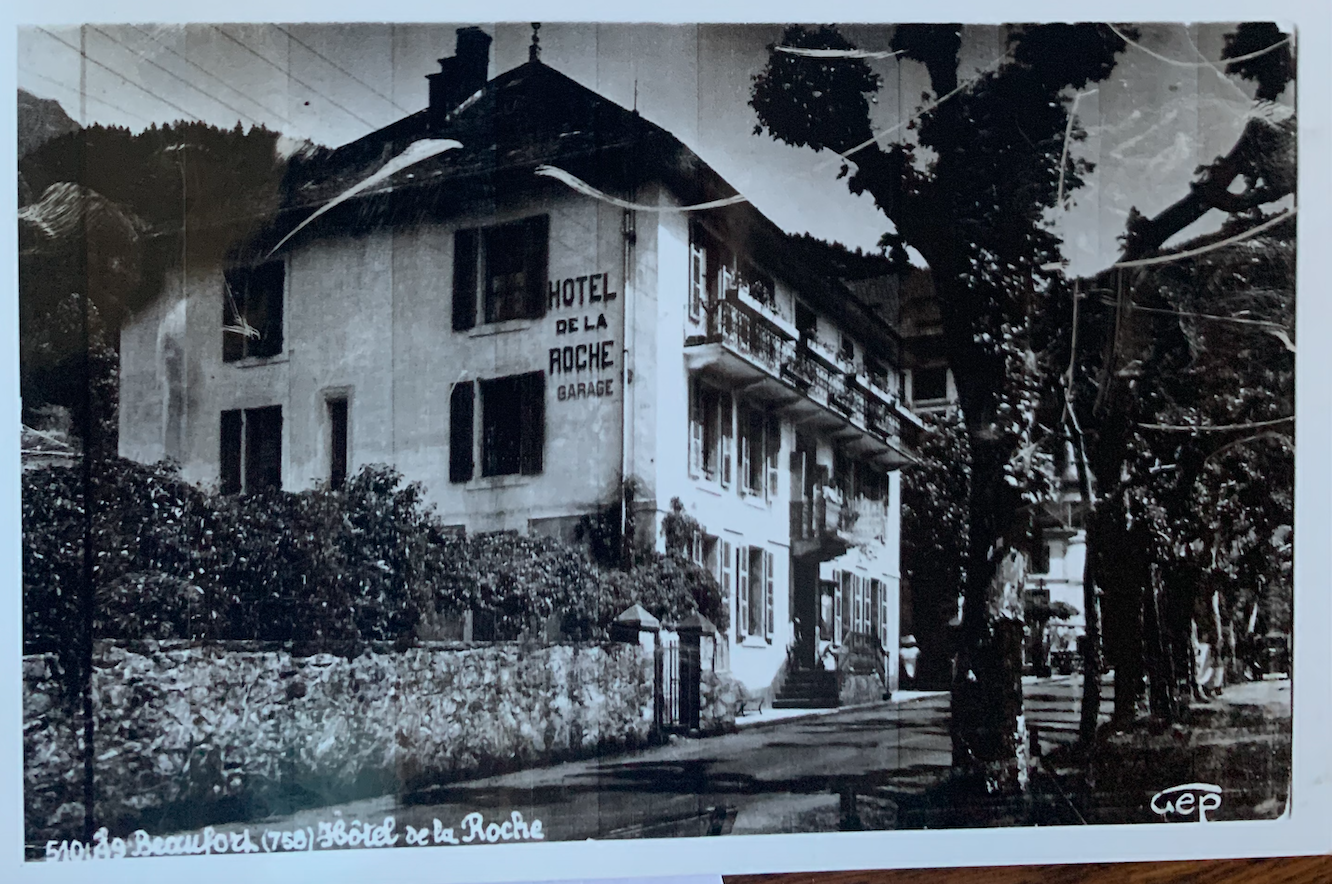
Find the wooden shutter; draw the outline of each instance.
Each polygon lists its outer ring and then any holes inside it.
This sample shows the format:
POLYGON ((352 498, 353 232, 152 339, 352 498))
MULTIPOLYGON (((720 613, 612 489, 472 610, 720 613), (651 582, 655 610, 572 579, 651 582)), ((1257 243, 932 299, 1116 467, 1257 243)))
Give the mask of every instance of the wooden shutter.
POLYGON ((767 417, 766 435, 767 457, 767 496, 770 501, 774 500, 778 497, 779 477, 779 461, 781 441, 781 425, 779 416, 770 413, 767 417))
POLYGON ((704 429, 703 425, 704 417, 702 398, 702 392, 699 382, 695 379, 691 379, 689 388, 690 398, 689 429, 689 443, 688 462, 689 472, 692 477, 698 477, 702 472, 702 464, 704 429))
POLYGON ((540 215, 527 220, 525 256, 526 301, 524 315, 531 318, 538 318, 545 315, 548 283, 549 215, 540 215))
POLYGON ((770 643, 773 639, 775 622, 774 605, 775 600, 774 585, 775 558, 771 551, 765 551, 764 556, 765 602, 765 636, 770 643))
POLYGON ((542 473, 545 438, 545 377, 543 372, 534 372, 519 377, 520 409, 520 472, 525 475, 534 475, 542 473))
POLYGON ((748 434, 744 432, 743 426, 739 441, 739 487, 741 494, 747 494, 751 490, 748 486, 750 473, 750 440, 748 434))
POLYGON ((883 593, 883 582, 877 579, 870 579, 869 606, 871 623, 870 632, 881 640, 881 627, 883 620, 881 613, 881 600, 883 593))
POLYGON ((449 460, 450 482, 459 483, 470 481, 474 474, 474 417, 475 387, 471 381, 455 384, 451 393, 449 438, 450 442, 449 460))
POLYGON ((734 444, 734 426, 732 416, 732 400, 729 392, 722 392, 719 397, 718 418, 720 426, 720 444, 721 452, 720 479, 723 487, 730 487, 732 479, 734 444))
POLYGON ((243 419, 241 410, 228 410, 221 413, 220 456, 220 490, 224 495, 241 492, 243 419))
POLYGON ((737 620, 740 642, 749 634, 749 597, 750 585, 749 562, 749 551, 747 546, 736 546, 736 561, 737 573, 736 578, 738 615, 737 620))
POLYGON ((841 624, 843 640, 847 640, 852 629, 852 620, 854 614, 852 592, 852 575, 848 572, 842 572, 839 590, 839 594, 842 598, 842 611, 841 624))
POLYGON ((703 305, 706 298, 706 251, 702 246, 692 243, 690 247, 691 265, 689 303, 689 317, 697 321, 701 318, 703 305))
POLYGON ((833 576, 834 581, 833 596, 834 606, 833 615, 833 644, 841 644, 843 632, 842 625, 843 609, 842 576, 841 572, 834 571, 833 576))
POLYGON ((476 325, 477 304, 479 232, 475 229, 456 230, 454 237, 452 327, 455 331, 471 329, 476 325))
MULTIPOLYGON (((735 592, 734 581, 734 570, 733 547, 729 541, 721 540, 720 567, 721 586, 724 601, 728 604, 739 594, 735 592)), ((743 637, 738 625, 739 621, 738 614, 736 619, 737 627, 737 635, 743 637)))

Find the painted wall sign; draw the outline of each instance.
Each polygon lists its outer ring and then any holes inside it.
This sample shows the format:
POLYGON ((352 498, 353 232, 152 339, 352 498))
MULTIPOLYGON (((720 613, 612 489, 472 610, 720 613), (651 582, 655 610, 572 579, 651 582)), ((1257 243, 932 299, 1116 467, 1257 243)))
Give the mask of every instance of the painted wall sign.
POLYGON ((585 275, 549 282, 548 310, 554 310, 562 308, 583 307, 589 304, 614 301, 618 294, 610 290, 608 273, 604 272, 595 274, 585 275))
MULTIPOLYGON (((616 343, 612 338, 549 348, 548 371, 551 377, 573 375, 578 381, 556 385, 555 398, 561 402, 582 399, 611 397, 614 393, 614 378, 583 377, 587 375, 597 375, 617 369, 615 354, 616 343)), ((589 305, 614 301, 619 295, 611 290, 608 273, 602 272, 568 278, 550 282, 548 307, 550 311, 585 308, 589 305)), ((556 319, 554 331, 558 336, 595 334, 607 332, 610 326, 604 311, 556 319)))

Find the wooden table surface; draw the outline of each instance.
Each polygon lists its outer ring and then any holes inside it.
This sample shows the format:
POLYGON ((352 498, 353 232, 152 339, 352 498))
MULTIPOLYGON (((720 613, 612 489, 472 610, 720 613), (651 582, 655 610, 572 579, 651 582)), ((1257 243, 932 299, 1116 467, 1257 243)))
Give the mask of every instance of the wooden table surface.
POLYGON ((726 876, 724 884, 1113 884, 1277 884, 1332 884, 1332 856, 1273 859, 1045 866, 845 872, 754 876, 726 876))

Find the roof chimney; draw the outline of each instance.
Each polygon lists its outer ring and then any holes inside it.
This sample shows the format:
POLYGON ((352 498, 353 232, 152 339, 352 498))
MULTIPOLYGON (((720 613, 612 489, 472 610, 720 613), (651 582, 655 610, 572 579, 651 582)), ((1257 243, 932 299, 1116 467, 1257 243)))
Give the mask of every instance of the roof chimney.
POLYGON ((439 59, 440 71, 426 76, 429 83, 429 113, 433 120, 441 121, 461 103, 485 85, 487 78, 491 37, 478 27, 458 28, 455 53, 454 57, 439 59))

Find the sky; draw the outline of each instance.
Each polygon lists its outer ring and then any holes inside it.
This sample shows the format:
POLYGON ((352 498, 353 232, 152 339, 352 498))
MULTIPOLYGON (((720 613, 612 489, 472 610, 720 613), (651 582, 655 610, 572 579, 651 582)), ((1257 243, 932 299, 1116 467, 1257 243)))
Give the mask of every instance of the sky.
MULTIPOLYGON (((456 24, 382 24, 100 25, 19 29, 17 85, 39 97, 55 99, 79 122, 113 124, 141 129, 151 123, 196 118, 221 126, 262 124, 296 139, 338 146, 426 106, 426 75, 438 69, 436 59, 454 54, 456 24)), ((836 177, 840 163, 806 148, 793 148, 752 132, 757 120, 748 102, 751 79, 765 64, 768 44, 780 41, 782 24, 680 25, 545 23, 539 30, 541 61, 673 132, 782 228, 871 250, 891 227, 867 196, 854 197, 836 177)), ((1071 152, 1097 164, 1070 208, 1050 214, 1074 274, 1090 274, 1114 262, 1129 209, 1153 215, 1187 193, 1195 168, 1228 151, 1244 126, 1254 86, 1218 72, 1225 25, 1139 25, 1141 46, 1126 49, 1111 77, 1077 100, 1077 119, 1090 135, 1071 152)), ((871 122, 881 131, 903 123, 919 111, 930 85, 922 65, 890 57, 868 62, 884 79, 871 122)), ((491 77, 526 61, 533 31, 527 22, 483 26, 492 36, 491 77)), ((1002 33, 991 25, 964 28, 960 76, 968 79, 1003 55, 1002 33)), ((886 49, 893 33, 889 25, 863 25, 842 30, 861 49, 886 49)), ((1186 232, 1187 237, 1218 227, 1222 216, 1214 212, 1186 232)), ((887 138, 911 138, 904 125, 887 138)))

